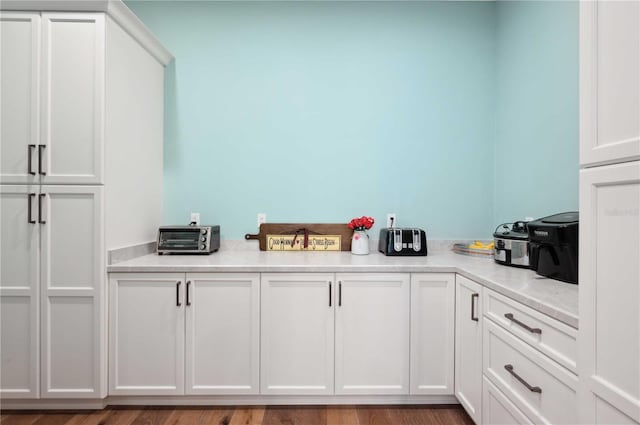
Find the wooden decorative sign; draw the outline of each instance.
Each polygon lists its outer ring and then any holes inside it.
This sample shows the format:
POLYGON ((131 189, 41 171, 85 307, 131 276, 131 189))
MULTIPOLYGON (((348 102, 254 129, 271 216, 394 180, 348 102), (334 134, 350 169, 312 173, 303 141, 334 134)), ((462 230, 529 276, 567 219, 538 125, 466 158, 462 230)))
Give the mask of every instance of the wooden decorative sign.
POLYGON ((304 237, 297 235, 276 235, 266 234, 266 251, 314 251, 318 252, 333 251, 340 251, 341 245, 341 235, 309 235, 307 238, 307 247, 304 246, 304 237))
POLYGON ((245 234, 245 240, 259 240, 259 249, 263 251, 303 251, 323 252, 336 251, 349 251, 351 247, 351 238, 354 232, 344 223, 262 223, 257 234, 245 234))

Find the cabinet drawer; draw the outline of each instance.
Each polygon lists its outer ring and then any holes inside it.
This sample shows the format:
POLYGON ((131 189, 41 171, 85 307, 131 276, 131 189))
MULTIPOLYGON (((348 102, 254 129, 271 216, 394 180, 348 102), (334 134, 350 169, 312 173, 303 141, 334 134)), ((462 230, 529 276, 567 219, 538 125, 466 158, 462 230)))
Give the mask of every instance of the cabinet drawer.
POLYGON ((520 338, 527 343, 558 362, 576 374, 577 342, 577 330, 493 291, 487 290, 484 294, 484 314, 506 330, 520 338))
POLYGON ((486 376, 494 384, 526 415, 536 423, 571 424, 578 423, 576 390, 578 381, 578 377, 489 320, 485 320, 483 339, 483 369, 486 376))
POLYGON ((526 417, 502 392, 485 377, 483 377, 483 392, 482 401, 483 399, 482 420, 482 424, 499 425, 533 425, 533 422, 526 417))

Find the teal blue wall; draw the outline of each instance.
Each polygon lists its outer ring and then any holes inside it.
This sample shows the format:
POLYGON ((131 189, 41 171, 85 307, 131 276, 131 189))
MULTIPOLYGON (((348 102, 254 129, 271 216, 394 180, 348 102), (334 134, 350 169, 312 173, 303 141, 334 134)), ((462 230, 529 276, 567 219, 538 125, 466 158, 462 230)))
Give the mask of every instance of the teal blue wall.
POLYGON ((175 67, 168 69, 164 190, 166 223, 186 223, 190 211, 200 211, 202 222, 221 224, 224 239, 236 239, 256 230, 256 214, 264 211, 271 222, 346 222, 354 216, 371 215, 376 219, 375 237, 388 212, 397 212, 399 225, 425 227, 430 238, 484 237, 493 225, 492 202, 493 198, 494 3, 479 2, 129 2, 130 7, 176 57, 175 67))
POLYGON ((222 224, 223 238, 236 239, 256 230, 256 213, 265 211, 270 222, 343 222, 363 214, 376 217, 375 236, 387 212, 397 212, 400 225, 426 227, 430 239, 488 238, 498 222, 577 208, 577 3, 539 2, 219 2, 127 1, 130 7, 177 58, 167 71, 165 148, 164 215, 165 223, 186 223, 190 211, 200 211, 204 223, 222 224))
POLYGON ((578 1, 552 2, 517 2, 505 1, 497 3, 496 52, 496 87, 495 198, 494 207, 496 224, 529 216, 536 218, 563 211, 578 211, 578 144, 578 1))

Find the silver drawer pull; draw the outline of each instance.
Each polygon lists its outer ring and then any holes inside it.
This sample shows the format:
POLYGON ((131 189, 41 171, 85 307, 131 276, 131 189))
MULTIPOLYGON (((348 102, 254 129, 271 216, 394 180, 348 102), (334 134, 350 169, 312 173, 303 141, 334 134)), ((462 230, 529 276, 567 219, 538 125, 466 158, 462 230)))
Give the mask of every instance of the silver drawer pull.
POLYGON ((513 367, 510 363, 504 366, 504 367, 507 371, 521 383, 528 389, 532 392, 538 393, 542 393, 542 389, 540 387, 536 386, 532 386, 522 378, 515 372, 513 367))
POLYGON ((536 334, 541 334, 542 330, 538 328, 532 328, 520 321, 516 319, 512 313, 506 313, 508 314, 504 314, 504 317, 520 326, 530 332, 536 334))

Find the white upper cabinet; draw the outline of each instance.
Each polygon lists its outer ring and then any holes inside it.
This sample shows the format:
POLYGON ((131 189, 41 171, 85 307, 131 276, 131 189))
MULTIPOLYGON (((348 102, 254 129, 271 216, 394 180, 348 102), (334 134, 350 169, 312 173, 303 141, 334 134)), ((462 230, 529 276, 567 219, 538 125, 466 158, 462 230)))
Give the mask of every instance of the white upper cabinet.
POLYGON ((21 184, 39 182, 36 163, 37 155, 36 151, 39 138, 38 130, 39 98, 40 30, 40 15, 35 13, 3 12, 0 15, 0 93, 0 169, 0 182, 21 184))
POLYGON ((1 81, 2 95, 1 124, 2 148, 0 183, 87 184, 103 184, 103 152, 105 101, 105 15, 100 13, 25 13, 1 12, 0 19, 2 40, 1 51, 1 81))
POLYGON ((410 274, 352 273, 336 275, 338 287, 336 310, 335 343, 336 347, 335 363, 335 394, 409 394, 409 362, 410 274))
POLYGON ((105 27, 105 14, 51 13, 42 13, 42 35, 41 123, 42 135, 38 150, 38 161, 43 163, 39 170, 42 175, 42 183, 54 184, 103 184, 104 93, 105 27))
POLYGON ((640 1, 582 1, 580 5, 580 142, 580 165, 587 166, 640 159, 640 1))

